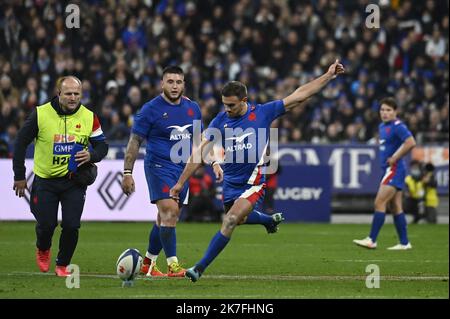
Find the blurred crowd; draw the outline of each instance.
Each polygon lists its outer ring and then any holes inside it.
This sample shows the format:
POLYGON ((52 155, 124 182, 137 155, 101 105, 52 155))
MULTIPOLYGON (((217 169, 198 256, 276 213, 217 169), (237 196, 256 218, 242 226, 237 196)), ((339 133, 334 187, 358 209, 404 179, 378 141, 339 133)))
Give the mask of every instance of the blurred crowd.
POLYGON ((171 0, 105 0, 69 1, 80 8, 80 28, 66 28, 68 1, 19 0, 2 2, 0 6, 0 139, 11 144, 29 111, 55 96, 54 85, 58 76, 74 74, 83 80, 83 103, 97 113, 109 140, 127 141, 134 115, 145 102, 160 93, 161 70, 169 64, 179 64, 186 73, 186 96, 199 102, 206 126, 222 107, 220 93, 222 87, 228 80, 240 80, 248 86, 250 101, 259 103, 284 97, 294 91, 296 87, 322 74, 335 59, 339 58, 345 66, 347 74, 337 79, 304 106, 277 120, 280 142, 331 143, 371 143, 375 141, 379 121, 377 101, 388 95, 394 96, 400 105, 400 115, 420 142, 448 142, 449 110, 448 85, 449 33, 448 0, 411 1, 379 0, 380 28, 368 28, 366 24, 368 0, 203 0, 193 1, 171 0))

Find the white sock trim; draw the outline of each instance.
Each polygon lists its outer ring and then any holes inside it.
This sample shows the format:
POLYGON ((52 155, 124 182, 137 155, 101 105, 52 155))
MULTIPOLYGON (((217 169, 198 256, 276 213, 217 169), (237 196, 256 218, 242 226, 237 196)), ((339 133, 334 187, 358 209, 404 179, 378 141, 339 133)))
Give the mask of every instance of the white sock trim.
POLYGON ((146 257, 152 260, 152 262, 156 262, 156 261, 158 257, 158 255, 154 255, 149 253, 150 252, 146 252, 145 257, 146 257))
POLYGON ((173 257, 168 257, 167 260, 167 264, 169 265, 174 262, 178 263, 178 260, 176 256, 171 256, 173 257))

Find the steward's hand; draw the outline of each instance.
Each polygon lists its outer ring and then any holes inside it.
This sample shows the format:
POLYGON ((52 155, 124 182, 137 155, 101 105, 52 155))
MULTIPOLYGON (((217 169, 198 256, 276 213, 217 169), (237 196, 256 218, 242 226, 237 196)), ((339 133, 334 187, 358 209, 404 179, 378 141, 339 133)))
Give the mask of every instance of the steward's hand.
POLYGON ((77 168, 84 164, 90 162, 91 157, 90 153, 87 150, 83 150, 78 152, 75 154, 75 161, 78 162, 77 168))
POLYGON ((28 189, 26 180, 20 180, 18 181, 14 181, 13 189, 15 192, 16 196, 21 197, 23 197, 25 194, 25 189, 28 189))

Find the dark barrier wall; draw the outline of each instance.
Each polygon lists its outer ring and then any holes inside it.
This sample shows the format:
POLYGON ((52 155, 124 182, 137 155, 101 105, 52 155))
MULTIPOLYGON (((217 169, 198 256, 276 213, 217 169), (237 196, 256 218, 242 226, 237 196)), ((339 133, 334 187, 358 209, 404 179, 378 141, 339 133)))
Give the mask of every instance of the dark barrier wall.
POLYGON ((283 213, 287 221, 299 221, 330 222, 331 206, 331 171, 330 166, 326 165, 311 166, 301 165, 285 166, 282 170, 278 177, 278 186, 276 189, 274 197, 275 201, 274 204, 275 211, 279 211, 283 213))
MULTIPOLYGON (((298 164, 303 165, 329 165, 332 170, 332 177, 333 183, 332 188, 333 194, 375 194, 378 188, 380 180, 383 175, 380 167, 381 165, 378 155, 378 147, 374 145, 293 145, 281 145, 279 148, 279 155, 281 166, 286 165, 298 164)), ((436 167, 436 176, 438 183, 438 190, 439 194, 448 194, 448 172, 449 168, 448 147, 430 146, 417 146, 406 160, 409 162, 412 157, 423 162, 432 162, 436 167)))

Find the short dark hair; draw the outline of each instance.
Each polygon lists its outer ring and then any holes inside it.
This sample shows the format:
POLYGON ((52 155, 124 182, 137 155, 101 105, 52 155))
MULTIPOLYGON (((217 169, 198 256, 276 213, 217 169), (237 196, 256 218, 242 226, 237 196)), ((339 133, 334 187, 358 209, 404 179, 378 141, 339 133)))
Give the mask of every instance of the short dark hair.
POLYGON ((166 74, 180 74, 184 76, 184 73, 181 67, 174 65, 170 66, 168 66, 163 69, 162 77, 163 76, 166 74))
POLYGON ((226 84, 223 88, 221 94, 226 97, 236 96, 241 100, 246 97, 247 97, 247 90, 246 86, 242 83, 238 81, 231 81, 226 84))
POLYGON ((385 97, 387 98, 383 98, 380 102, 380 108, 381 106, 381 105, 385 104, 394 109, 395 110, 397 110, 398 106, 394 98, 392 97, 385 97))

